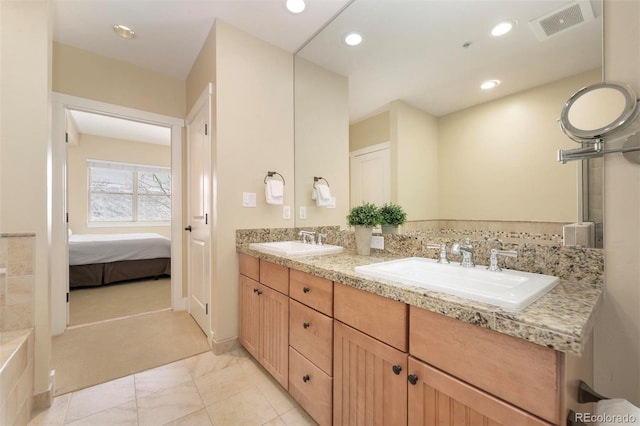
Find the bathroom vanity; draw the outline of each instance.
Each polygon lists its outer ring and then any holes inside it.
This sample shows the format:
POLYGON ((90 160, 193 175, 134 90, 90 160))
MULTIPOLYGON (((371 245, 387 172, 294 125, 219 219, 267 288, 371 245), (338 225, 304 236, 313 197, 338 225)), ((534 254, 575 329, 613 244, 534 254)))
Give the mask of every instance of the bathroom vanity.
POLYGON ((357 256, 348 252, 321 256, 283 257, 250 249, 247 245, 239 245, 240 285, 240 342, 320 425, 364 424, 417 425, 455 424, 526 425, 564 425, 568 408, 572 408, 578 378, 590 380, 591 362, 589 340, 594 314, 601 299, 602 287, 562 280, 557 287, 519 313, 510 313, 483 303, 360 275, 353 270, 357 266, 388 260, 399 257, 382 254, 369 257, 357 256))

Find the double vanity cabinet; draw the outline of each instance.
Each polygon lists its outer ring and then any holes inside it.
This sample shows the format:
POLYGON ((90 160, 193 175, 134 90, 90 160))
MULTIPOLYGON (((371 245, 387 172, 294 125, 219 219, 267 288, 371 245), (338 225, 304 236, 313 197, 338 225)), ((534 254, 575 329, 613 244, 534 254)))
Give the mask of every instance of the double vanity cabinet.
POLYGON ((565 391, 571 380, 572 367, 562 352, 445 316, 386 297, 240 252, 240 314, 239 341, 320 425, 506 425, 563 425, 566 411, 565 391))

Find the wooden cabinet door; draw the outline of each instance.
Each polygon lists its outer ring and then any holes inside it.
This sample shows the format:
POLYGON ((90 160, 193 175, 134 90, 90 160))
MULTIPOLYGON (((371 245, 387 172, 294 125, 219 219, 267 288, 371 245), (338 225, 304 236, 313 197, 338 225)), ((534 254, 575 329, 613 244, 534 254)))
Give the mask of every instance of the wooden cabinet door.
POLYGON ((260 298, 258 294, 260 284, 256 281, 241 274, 239 280, 239 341, 255 359, 259 358, 259 308, 260 298))
POLYGON ((337 321, 334 321, 334 426, 345 425, 382 425, 399 426, 407 424, 407 354, 398 350, 337 321))
POLYGON ((519 409, 412 357, 409 357, 408 375, 410 382, 408 389, 408 425, 438 426, 442 425, 461 426, 550 426, 550 424, 519 409))
POLYGON ((288 389, 288 361, 289 341, 288 337, 289 317, 289 297, 272 289, 260 284, 259 291, 260 305, 259 328, 260 332, 259 336, 260 340, 259 361, 263 366, 285 389, 288 389))

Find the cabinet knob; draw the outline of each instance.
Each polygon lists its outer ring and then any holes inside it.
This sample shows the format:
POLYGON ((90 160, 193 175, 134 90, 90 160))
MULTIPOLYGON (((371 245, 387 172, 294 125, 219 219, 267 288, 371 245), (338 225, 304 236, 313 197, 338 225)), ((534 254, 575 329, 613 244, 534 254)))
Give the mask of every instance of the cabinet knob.
POLYGON ((305 382, 305 383, 309 381, 310 380, 310 376, 308 375, 304 375, 302 378, 303 382, 305 382))
POLYGON ((305 329, 309 328, 311 324, 309 322, 305 322, 304 321, 303 326, 305 329))
POLYGON ((259 296, 263 294, 263 292, 259 290, 257 290, 257 293, 259 296))
POLYGON ((255 287, 253 290, 254 293, 257 293, 258 291, 257 287, 256 289, 255 287))
POLYGON ((412 385, 416 385, 418 380, 418 376, 414 374, 412 374, 408 376, 408 380, 412 385))
POLYGON ((399 375, 401 373, 402 369, 403 368, 399 365, 394 365, 393 364, 392 369, 395 375, 399 375))
POLYGON ((310 288, 308 287, 303 287, 303 291, 304 293, 308 293, 310 292, 310 288))

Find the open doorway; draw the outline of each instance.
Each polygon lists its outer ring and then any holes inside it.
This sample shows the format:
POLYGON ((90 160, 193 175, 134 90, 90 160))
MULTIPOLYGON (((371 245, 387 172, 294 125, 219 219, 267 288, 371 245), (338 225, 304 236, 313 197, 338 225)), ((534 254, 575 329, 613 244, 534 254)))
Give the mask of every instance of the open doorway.
MULTIPOLYGON (((136 279, 155 279, 169 276, 170 306, 174 311, 186 310, 186 299, 183 295, 182 274, 182 131, 185 120, 62 94, 53 94, 53 133, 51 179, 52 185, 51 251, 52 261, 52 336, 62 334, 70 324, 69 303, 73 297, 70 288, 79 283, 81 287, 100 287, 136 279), (158 261, 153 265, 137 265, 133 268, 90 271, 96 265, 124 261, 120 258, 72 260, 70 254, 70 239, 82 239, 88 234, 102 236, 102 245, 139 247, 145 238, 129 238, 126 242, 110 237, 114 234, 157 234, 169 242, 169 256, 157 253, 158 245, 146 250, 157 250, 151 257, 158 261), (75 264, 94 265, 81 270, 79 279, 71 267, 75 264), (148 138, 162 140, 165 145, 154 144, 140 135, 146 133, 148 138), (162 146, 162 155, 150 154, 162 146), (140 218, 147 219, 145 224, 133 223, 140 218)), ((90 253, 83 245, 79 250, 84 258, 90 253)), ((141 259, 123 259, 133 261, 141 259)))
POLYGON ((77 109, 66 109, 67 218, 69 251, 69 328, 167 309, 171 308, 171 128, 77 109))

